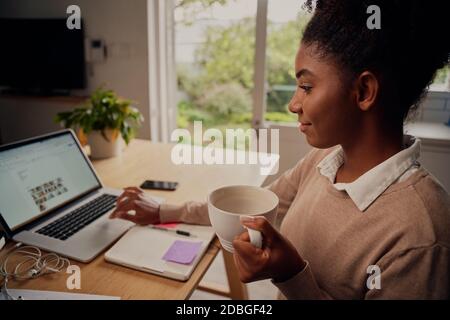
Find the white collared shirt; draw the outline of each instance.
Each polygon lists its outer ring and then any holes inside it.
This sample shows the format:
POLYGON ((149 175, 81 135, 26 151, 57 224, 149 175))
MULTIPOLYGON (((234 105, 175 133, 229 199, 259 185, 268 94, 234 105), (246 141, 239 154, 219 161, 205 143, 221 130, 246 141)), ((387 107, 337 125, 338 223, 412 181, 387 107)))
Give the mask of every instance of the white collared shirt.
POLYGON ((375 167, 368 171, 351 183, 334 183, 336 175, 338 170, 344 162, 344 154, 343 150, 340 146, 321 161, 317 166, 320 172, 323 176, 327 177, 336 189, 342 191, 346 191, 349 196, 360 211, 364 211, 391 185, 405 180, 412 174, 417 171, 420 166, 417 160, 420 155, 420 140, 411 136, 404 136, 404 149, 375 167))

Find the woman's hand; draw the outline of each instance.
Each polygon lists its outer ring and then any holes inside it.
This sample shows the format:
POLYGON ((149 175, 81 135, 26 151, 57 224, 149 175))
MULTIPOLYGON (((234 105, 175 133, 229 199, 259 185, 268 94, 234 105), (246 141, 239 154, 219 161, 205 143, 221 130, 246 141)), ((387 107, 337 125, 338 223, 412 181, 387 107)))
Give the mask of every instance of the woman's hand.
POLYGON ((129 187, 124 189, 124 193, 117 199, 116 209, 110 215, 109 219, 118 218, 125 219, 140 225, 156 224, 160 222, 159 213, 160 206, 157 202, 145 197, 143 191, 136 187, 129 187), (134 211, 134 214, 131 214, 130 211, 134 211))
POLYGON ((241 221, 244 226, 262 232, 263 236, 263 246, 261 249, 253 246, 250 241, 248 232, 244 232, 233 241, 233 245, 235 250, 234 257, 235 263, 239 272, 240 280, 245 283, 266 279, 273 279, 277 282, 282 282, 290 279, 305 268, 306 263, 300 256, 294 246, 275 229, 272 226, 264 217, 241 217, 241 221))

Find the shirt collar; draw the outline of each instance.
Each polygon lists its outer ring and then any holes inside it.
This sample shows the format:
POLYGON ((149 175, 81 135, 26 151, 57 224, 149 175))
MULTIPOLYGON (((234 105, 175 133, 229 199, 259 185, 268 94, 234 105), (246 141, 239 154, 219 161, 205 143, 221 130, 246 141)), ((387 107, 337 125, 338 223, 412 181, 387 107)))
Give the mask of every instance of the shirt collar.
POLYGON ((416 163, 420 153, 420 140, 411 136, 404 136, 404 149, 367 172, 351 183, 334 183, 337 171, 344 161, 344 154, 341 145, 333 151, 320 162, 317 166, 321 174, 330 180, 330 181, 337 190, 346 191, 349 196, 360 211, 364 211, 391 185, 409 169, 416 163))

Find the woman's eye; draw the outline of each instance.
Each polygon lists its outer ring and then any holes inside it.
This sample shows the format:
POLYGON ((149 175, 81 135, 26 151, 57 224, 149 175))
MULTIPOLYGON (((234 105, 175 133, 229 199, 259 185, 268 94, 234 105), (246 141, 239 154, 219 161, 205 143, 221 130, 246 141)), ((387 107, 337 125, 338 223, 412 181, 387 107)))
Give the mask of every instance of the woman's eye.
POLYGON ((299 85, 299 89, 300 88, 307 93, 310 93, 312 89, 312 86, 306 85, 299 85))

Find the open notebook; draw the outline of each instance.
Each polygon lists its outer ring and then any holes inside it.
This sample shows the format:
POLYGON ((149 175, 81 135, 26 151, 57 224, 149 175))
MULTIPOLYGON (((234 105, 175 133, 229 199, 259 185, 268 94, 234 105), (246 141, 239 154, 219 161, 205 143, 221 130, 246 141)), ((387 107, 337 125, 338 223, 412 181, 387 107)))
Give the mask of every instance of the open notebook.
POLYGON ((182 224, 175 226, 171 226, 179 230, 187 231, 193 236, 186 236, 162 230, 154 229, 150 227, 136 226, 131 229, 109 250, 105 254, 106 261, 121 265, 146 272, 178 280, 184 281, 188 280, 201 258, 203 256, 215 234, 212 227, 182 224))

